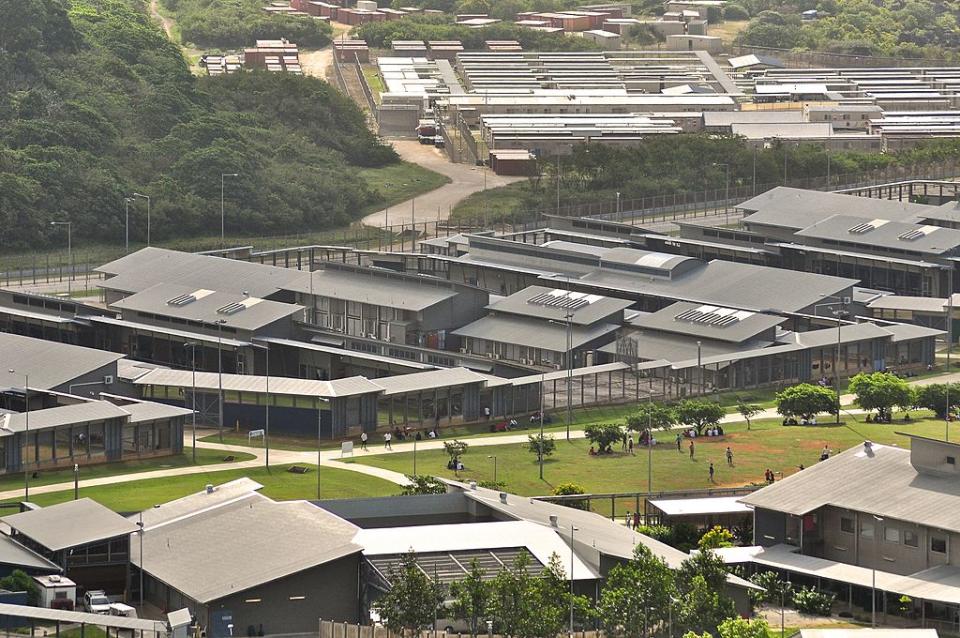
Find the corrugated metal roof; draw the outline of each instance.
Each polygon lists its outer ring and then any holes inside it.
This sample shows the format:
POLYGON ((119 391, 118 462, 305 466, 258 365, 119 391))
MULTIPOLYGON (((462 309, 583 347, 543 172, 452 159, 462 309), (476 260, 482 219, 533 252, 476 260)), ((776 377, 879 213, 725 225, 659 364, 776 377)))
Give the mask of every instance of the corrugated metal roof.
POLYGON ((719 309, 738 318, 734 323, 722 325, 684 320, 685 313, 697 312, 702 309, 715 306, 686 302, 677 302, 656 312, 638 316, 631 321, 631 325, 648 330, 654 330, 735 343, 742 343, 783 323, 787 319, 777 315, 750 312, 730 313, 730 309, 720 307, 719 309))
POLYGON ((219 341, 216 334, 211 335, 138 322, 101 316, 89 316, 82 318, 88 321, 132 329, 137 331, 169 335, 192 341, 197 341, 209 344, 216 344, 236 348, 252 345, 249 342, 223 337, 219 341))
MULTIPOLYGON (((452 334, 460 336, 543 349, 558 352, 567 352, 567 325, 527 317, 508 315, 489 315, 456 330, 452 334)), ((600 323, 592 326, 572 326, 572 347, 575 349, 593 341, 616 332, 618 324, 600 323)))
POLYGON ((115 276, 108 278, 99 285, 103 288, 133 293, 142 291, 157 284, 174 282, 185 287, 202 288, 236 294, 246 293, 255 297, 267 297, 299 280, 305 280, 309 274, 301 271, 213 256, 176 251, 153 247, 148 247, 99 267, 95 271, 115 276))
POLYGON ((387 377, 377 378, 372 383, 383 389, 386 396, 439 388, 477 383, 486 383, 486 376, 463 367, 458 367, 387 377))
POLYGON ((166 502, 128 517, 130 521, 136 523, 142 518, 145 528, 149 530, 166 523, 174 522, 197 512, 238 500, 262 489, 263 485, 247 477, 243 477, 238 479, 214 486, 212 493, 205 490, 188 495, 181 498, 166 502))
POLYGON ((166 404, 148 401, 133 401, 122 404, 120 407, 129 414, 128 423, 138 423, 184 416, 192 415, 192 410, 166 404))
POLYGON ((352 358, 400 367, 423 370, 435 370, 438 366, 402 359, 331 346, 310 342, 268 337, 262 337, 257 340, 291 347, 326 353, 345 358, 352 358))
POLYGON ((878 249, 889 248, 933 255, 941 255, 951 251, 960 246, 960 230, 878 219, 874 217, 858 217, 847 215, 833 215, 795 233, 794 237, 828 240, 861 245, 869 249, 878 249), (851 229, 858 229, 874 221, 873 229, 864 232, 852 232, 851 229))
POLYGON ((197 292, 198 288, 169 283, 161 283, 113 303, 110 307, 115 310, 141 312, 202 322, 213 328, 218 321, 224 321, 227 327, 253 331, 296 314, 302 316, 303 306, 261 299, 236 293, 210 291, 206 294, 197 295, 196 300, 182 305, 172 304, 168 301, 197 292), (219 312, 232 304, 237 312, 219 312))
MULTIPOLYGON (((269 376, 269 390, 270 394, 330 398, 380 392, 382 388, 361 376, 357 376, 327 381, 303 379, 279 376, 269 376)), ((186 388, 191 388, 194 384, 193 371, 186 370, 156 369, 135 380, 133 384, 186 388)), ((266 394, 268 377, 256 375, 222 374, 222 387, 224 391, 234 391, 266 394)), ((220 375, 215 372, 197 372, 195 382, 197 388, 208 391, 220 388, 220 375)))
POLYGON ((13 387, 22 388, 24 384, 24 375, 28 375, 31 388, 47 390, 60 386, 123 358, 120 354, 51 341, 6 333, 0 333, 0 350, 3 362, 0 366, 0 388, 13 387), (15 371, 11 375, 10 368, 15 371))
POLYGON ((910 450, 873 443, 869 449, 864 445, 853 447, 823 462, 818 463, 741 499, 746 505, 797 515, 805 514, 827 505, 956 532, 960 530, 960 484, 956 478, 919 473, 911 463, 910 450))
MULTIPOLYGON (((313 272, 313 295, 321 296, 380 306, 386 306, 419 312, 445 300, 456 296, 457 292, 448 282, 427 277, 414 277, 381 269, 368 269, 353 271, 329 268, 313 272)), ((285 289, 309 295, 311 289, 309 278, 297 281, 285 289)))
POLYGON ((887 324, 882 327, 893 335, 892 340, 895 343, 916 339, 925 338, 936 338, 946 334, 945 331, 918 325, 908 324, 887 324))
POLYGON ((59 504, 2 517, 0 520, 11 528, 52 551, 57 551, 130 534, 138 529, 136 525, 88 497, 59 504))
POLYGON ((660 499, 648 501, 650 505, 658 509, 666 515, 671 516, 700 515, 741 513, 748 513, 753 511, 744 504, 740 502, 739 497, 709 497, 707 498, 672 499, 660 499))
POLYGON ((25 431, 29 419, 29 430, 34 431, 74 424, 80 424, 120 418, 125 422, 130 415, 127 411, 107 401, 85 401, 78 403, 37 410, 31 410, 29 414, 22 412, 0 415, 0 437, 9 436, 17 432, 25 431))
POLYGON ((80 624, 128 630, 141 633, 148 632, 160 636, 169 634, 166 622, 120 616, 106 615, 56 609, 0 603, 0 617, 10 617, 32 619, 59 623, 80 624))
MULTIPOLYGON (((172 521, 148 527, 143 537, 145 562, 144 568, 147 573, 200 603, 207 603, 360 552, 362 548, 351 541, 359 529, 352 524, 305 501, 277 502, 256 493, 251 493, 236 500, 194 512, 172 521)), ((131 563, 140 566, 139 543, 131 543, 131 563)))
MULTIPOLYGON (((629 364, 622 362, 614 362, 599 365, 576 368, 571 371, 571 375, 576 378, 583 377, 595 374, 605 374, 611 372, 616 372, 630 368, 629 364)), ((567 376, 567 370, 554 371, 520 377, 513 378, 509 380, 512 386, 519 386, 565 379, 567 376)))
POLYGON ((59 566, 21 544, 6 534, 0 533, 0 563, 6 565, 29 568, 31 570, 38 570, 45 573, 62 571, 59 566))
POLYGON ((488 310, 548 320, 566 321, 569 312, 571 321, 576 325, 589 325, 608 318, 619 313, 633 304, 630 300, 568 291, 564 289, 541 286, 531 286, 487 306, 488 310), (548 298, 556 299, 556 303, 540 303, 536 301, 548 298))
MULTIPOLYGON (((905 310, 929 313, 945 313, 947 298, 909 296, 901 295, 883 295, 866 304, 868 308, 873 309, 905 310)), ((960 297, 955 296, 954 305, 960 309, 960 297)))

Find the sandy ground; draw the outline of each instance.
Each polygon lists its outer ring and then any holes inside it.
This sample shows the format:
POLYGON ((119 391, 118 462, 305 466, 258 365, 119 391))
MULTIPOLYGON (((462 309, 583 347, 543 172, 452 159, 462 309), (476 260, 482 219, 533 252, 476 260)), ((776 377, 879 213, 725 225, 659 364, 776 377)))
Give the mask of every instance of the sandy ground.
POLYGON ((498 176, 488 169, 471 165, 450 163, 443 151, 428 145, 423 145, 415 140, 393 140, 391 143, 402 159, 450 177, 452 181, 448 184, 410 200, 390 207, 389 211, 381 210, 365 217, 361 223, 372 226, 394 225, 413 222, 436 221, 438 217, 445 220, 454 206, 469 195, 487 188, 496 188, 525 178, 519 177, 508 177, 498 176))
POLYGON ((304 74, 322 79, 326 79, 328 71, 329 71, 333 62, 333 57, 332 48, 328 47, 318 50, 300 51, 300 61, 304 74))

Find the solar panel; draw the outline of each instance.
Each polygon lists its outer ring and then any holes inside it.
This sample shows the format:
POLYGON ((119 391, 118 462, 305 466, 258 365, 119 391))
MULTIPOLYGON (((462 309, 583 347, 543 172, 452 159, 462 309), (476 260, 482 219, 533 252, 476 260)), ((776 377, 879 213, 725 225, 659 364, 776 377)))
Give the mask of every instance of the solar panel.
POLYGON ((172 298, 167 301, 168 305, 176 306, 180 307, 185 306, 193 302, 197 299, 195 295, 191 293, 185 293, 172 298))
POLYGON ((244 303, 240 302, 233 302, 217 309, 218 314, 232 315, 237 313, 241 311, 246 307, 244 303))

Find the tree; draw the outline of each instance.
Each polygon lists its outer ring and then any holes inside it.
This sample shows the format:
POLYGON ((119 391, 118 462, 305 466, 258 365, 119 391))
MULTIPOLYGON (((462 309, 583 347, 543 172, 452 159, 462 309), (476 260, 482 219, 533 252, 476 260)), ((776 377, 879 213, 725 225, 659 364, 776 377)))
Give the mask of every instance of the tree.
MULTIPOLYGON (((573 483, 561 483, 554 487, 553 494, 557 496, 563 496, 585 494, 585 489, 580 485, 573 483)), ((562 504, 568 507, 584 510, 589 510, 589 503, 586 499, 582 500, 576 500, 572 499, 563 501, 562 504)))
POLYGON ((837 404, 837 394, 831 389, 817 385, 802 383, 784 389, 776 394, 777 413, 787 417, 801 418, 805 421, 811 420, 816 414, 835 411, 837 404))
POLYGON ((914 393, 905 380, 893 374, 881 372, 859 373, 850 379, 849 390, 856 395, 855 403, 865 410, 876 410, 879 420, 886 421, 890 419, 894 407, 908 409, 914 402, 914 393))
POLYGON ((429 578, 417 564, 415 553, 411 551, 402 557, 399 565, 391 568, 389 572, 390 590, 376 602, 376 607, 386 627, 391 631, 398 634, 406 630, 417 632, 433 625, 436 618, 442 616, 441 612, 444 596, 442 585, 434 579, 429 578))
POLYGON ((491 597, 491 586, 484 578, 485 574, 478 561, 475 557, 470 563, 470 569, 466 577, 450 584, 450 595, 453 600, 451 610, 455 618, 463 620, 469 628, 471 637, 476 637, 480 629, 480 624, 485 617, 487 613, 491 597))
POLYGON ((672 407, 662 403, 652 402, 645 402, 638 405, 635 412, 627 417, 626 423, 628 429, 639 432, 649 429, 658 429, 662 430, 671 428, 676 424, 677 420, 676 412, 672 407))
POLYGON ((538 461, 541 460, 541 454, 544 458, 554 454, 556 447, 556 441, 552 435, 538 435, 528 435, 528 451, 537 455, 538 461))
POLYGON ((612 453, 612 447, 615 443, 620 441, 624 435, 621 426, 617 424, 589 424, 584 430, 586 438, 597 447, 597 454, 603 454, 612 453))
POLYGON ((23 571, 15 568, 8 576, 0 579, 0 588, 8 591, 17 592, 26 592, 28 605, 35 606, 38 604, 39 592, 33 578, 23 571))
POLYGON ((745 421, 747 426, 747 429, 750 430, 751 423, 751 419, 764 410, 760 406, 748 403, 738 397, 737 407, 737 411, 745 421))
POLYGON ((716 525, 702 535, 697 547, 702 551, 726 547, 734 547, 734 537, 731 531, 719 525, 716 525))
POLYGON ((719 624, 717 629, 721 638, 768 638, 769 624, 762 618, 747 619, 741 618, 728 618, 719 624))
POLYGON ((950 412, 954 413, 960 404, 960 383, 952 383, 948 384, 932 384, 917 387, 915 393, 915 403, 917 407, 933 410, 938 418, 942 419, 946 418, 948 395, 949 393, 950 412))
POLYGON ((683 400, 677 407, 677 421, 683 425, 695 428, 698 434, 702 434, 706 428, 716 426, 726 416, 722 407, 714 402, 702 400, 683 400))
POLYGON ((728 573, 722 561, 714 552, 702 551, 683 561, 676 573, 676 588, 681 600, 675 618, 680 631, 715 632, 718 625, 724 620, 735 615, 735 607, 733 601, 723 593, 728 573))
MULTIPOLYGON (((489 611, 493 619, 496 632, 517 638, 536 638, 558 635, 565 625, 570 601, 565 582, 565 578, 557 556, 553 554, 548 562, 547 568, 539 577, 531 575, 528 570, 530 559, 526 552, 520 552, 512 566, 502 569, 492 581, 489 611)), ((585 601, 575 600, 574 607, 582 607, 585 601)))
POLYGON ((606 636, 613 638, 638 638, 651 634, 648 630, 666 622, 669 618, 671 601, 675 589, 674 574, 662 558, 653 555, 649 548, 641 544, 636 546, 633 557, 629 562, 615 566, 610 572, 604 584, 597 606, 597 614, 606 636))
POLYGON ((469 446, 468 442, 461 441, 457 439, 450 441, 444 441, 443 443, 445 452, 450 456, 452 462, 455 463, 465 454, 469 446))
POLYGON ((447 485, 432 475, 405 475, 409 483, 402 488, 401 495, 415 495, 444 494, 447 490, 447 485))

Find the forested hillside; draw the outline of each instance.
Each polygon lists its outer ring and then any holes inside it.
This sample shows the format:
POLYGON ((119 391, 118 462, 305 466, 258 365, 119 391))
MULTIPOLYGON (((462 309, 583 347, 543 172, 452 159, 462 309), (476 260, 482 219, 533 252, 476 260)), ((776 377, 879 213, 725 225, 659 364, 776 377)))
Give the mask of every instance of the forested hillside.
MULTIPOLYGON (((359 167, 380 166, 397 161, 395 153, 372 136, 354 104, 320 80, 282 74, 248 73, 220 78, 194 78, 178 50, 148 18, 142 0, 0 0, 0 249, 37 248, 51 243, 53 219, 71 219, 75 237, 122 241, 125 197, 136 191, 152 196, 152 238, 219 233, 221 173, 241 173, 229 183, 227 229, 252 234, 290 232, 341 225, 381 198, 356 175, 359 167)), ((142 239, 145 229, 144 204, 138 199, 131 215, 131 236, 142 239)))
POLYGON ((159 0, 163 9, 175 14, 181 38, 184 42, 203 47, 215 47, 235 49, 253 45, 256 39, 269 39, 281 36, 304 47, 322 47, 329 43, 332 30, 329 24, 316 20, 293 16, 269 15, 263 11, 265 0, 159 0))
POLYGON ((738 17, 741 9, 753 19, 741 36, 743 43, 774 48, 818 50, 852 54, 957 60, 960 46, 960 30, 958 26, 960 3, 956 0, 737 0, 731 3, 738 17), (815 8, 820 15, 817 20, 802 21, 799 12, 815 8))

